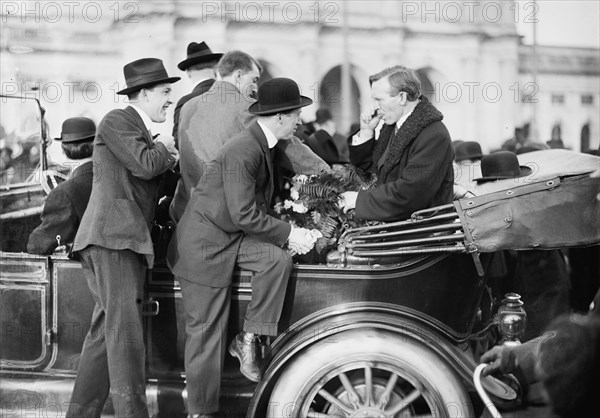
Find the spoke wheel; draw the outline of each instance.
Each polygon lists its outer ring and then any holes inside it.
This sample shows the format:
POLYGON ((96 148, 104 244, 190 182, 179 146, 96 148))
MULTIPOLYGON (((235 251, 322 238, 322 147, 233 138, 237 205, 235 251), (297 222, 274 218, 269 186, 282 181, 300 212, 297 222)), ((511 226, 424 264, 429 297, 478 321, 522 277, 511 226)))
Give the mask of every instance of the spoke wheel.
POLYGON ((269 417, 310 418, 377 417, 466 417, 472 414, 466 393, 460 381, 446 365, 424 346, 398 336, 371 329, 347 332, 335 336, 336 342, 320 341, 299 355, 282 373, 273 390, 269 406, 269 417))

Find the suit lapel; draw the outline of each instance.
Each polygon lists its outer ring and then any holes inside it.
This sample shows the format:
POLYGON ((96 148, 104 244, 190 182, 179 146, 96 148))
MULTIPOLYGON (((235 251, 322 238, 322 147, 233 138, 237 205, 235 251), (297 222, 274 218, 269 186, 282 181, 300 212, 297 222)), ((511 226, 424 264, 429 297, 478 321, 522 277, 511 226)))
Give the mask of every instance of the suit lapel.
POLYGON ((273 168, 273 162, 271 156, 271 154, 266 137, 263 131, 256 121, 250 126, 250 130, 255 138, 258 142, 260 146, 261 152, 263 157, 266 161, 268 183, 265 192, 265 199, 269 206, 274 189, 273 168))
POLYGON ((129 106, 128 105, 125 109, 125 111, 131 116, 132 116, 135 121, 136 124, 140 129, 144 135, 145 138, 149 146, 150 144, 150 147, 153 143, 152 137, 150 132, 146 127, 141 117, 138 113, 133 107, 129 106))

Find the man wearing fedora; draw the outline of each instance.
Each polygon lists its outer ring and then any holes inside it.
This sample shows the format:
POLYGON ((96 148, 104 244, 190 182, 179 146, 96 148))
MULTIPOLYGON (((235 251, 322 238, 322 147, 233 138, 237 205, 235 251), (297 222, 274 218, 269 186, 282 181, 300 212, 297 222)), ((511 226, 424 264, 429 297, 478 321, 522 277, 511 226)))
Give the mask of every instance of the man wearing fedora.
POLYGON ((178 64, 178 68, 182 71, 185 71, 194 85, 193 90, 188 94, 180 98, 175 107, 174 112, 174 120, 173 135, 177 147, 178 145, 178 130, 181 107, 191 99, 204 93, 210 89, 214 83, 216 75, 215 68, 218 62, 224 54, 220 53, 213 53, 209 46, 204 42, 199 43, 191 42, 187 48, 187 58, 178 64))
MULTIPOLYGON (((179 149, 181 153, 180 167, 181 177, 178 182, 170 209, 171 218, 178 222, 182 215, 190 198, 192 189, 198 182, 207 164, 214 160, 225 143, 256 120, 256 116, 248 112, 248 107, 255 102, 255 96, 262 67, 258 61, 243 51, 235 50, 224 54, 217 67, 218 79, 207 92, 190 100, 183 106, 179 120, 179 149)), ((329 170, 328 165, 297 138, 278 142, 276 164, 295 173, 314 174, 329 170)))
POLYGON ((112 110, 100 122, 95 139, 93 156, 94 174, 90 200, 75 239, 73 250, 79 252, 84 273, 95 303, 90 329, 84 343, 75 384, 67 417, 99 417, 106 399, 110 393, 116 417, 148 417, 145 390, 145 354, 141 315, 146 268, 153 265, 153 247, 150 235, 150 224, 154 216, 160 175, 177 163, 177 153, 172 136, 157 136, 154 140, 150 130, 152 122, 161 123, 166 120, 166 110, 171 104, 171 84, 178 81, 180 77, 169 77, 161 60, 153 58, 143 58, 125 65, 124 72, 127 87, 117 93, 128 96, 130 105, 123 109, 112 110))
POLYGON ((344 210, 355 209, 356 218, 383 221, 394 221, 406 219, 415 211, 452 202, 454 181, 453 164, 454 154, 449 133, 442 121, 443 115, 421 93, 421 85, 419 77, 415 70, 398 65, 386 69, 370 77, 371 95, 376 107, 374 114, 366 113, 361 114, 359 132, 350 139, 350 162, 366 176, 376 176, 376 187, 358 192, 344 192, 342 204, 344 210), (383 120, 383 124, 376 138, 376 130, 383 120))
POLYGON ((41 224, 30 234, 27 246, 28 253, 44 255, 50 255, 59 245, 67 245, 72 243, 88 203, 92 187, 93 170, 92 159, 93 145, 96 129, 95 123, 91 119, 84 117, 74 117, 65 120, 62 125, 61 137, 55 139, 62 141, 61 146, 66 156, 79 164, 72 174, 71 178, 61 183, 49 193, 45 201, 41 217, 41 224))
POLYGON ((289 140, 301 122, 300 116, 301 108, 312 103, 310 99, 301 95, 295 81, 285 78, 276 78, 261 84, 258 93, 258 101, 249 107, 249 112, 257 117, 255 122, 227 142, 214 160, 206 169, 193 191, 191 199, 180 221, 170 245, 168 259, 171 269, 181 286, 185 312, 187 335, 185 353, 188 413, 192 415, 213 416, 219 408, 220 381, 227 335, 227 325, 230 307, 230 288, 235 265, 255 273, 252 278, 252 298, 245 315, 244 331, 236 336, 229 347, 229 352, 240 360, 242 374, 252 381, 259 381, 259 369, 256 336, 276 334, 292 263, 291 258, 284 246, 295 253, 304 254, 312 248, 316 240, 315 231, 295 227, 268 214, 273 190, 273 150, 279 140, 289 140))

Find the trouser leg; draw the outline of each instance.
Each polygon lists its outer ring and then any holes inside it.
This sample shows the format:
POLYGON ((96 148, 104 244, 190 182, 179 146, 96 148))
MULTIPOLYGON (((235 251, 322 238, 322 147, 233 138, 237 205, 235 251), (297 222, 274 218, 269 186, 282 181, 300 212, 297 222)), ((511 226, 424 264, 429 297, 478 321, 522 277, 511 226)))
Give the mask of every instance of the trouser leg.
POLYGON ((273 336, 277 335, 277 327, 281 314, 288 282, 292 267, 292 260, 289 254, 281 248, 272 244, 257 240, 249 236, 244 236, 238 254, 237 262, 240 268, 255 272, 251 282, 252 290, 252 299, 246 310, 244 325, 244 331, 256 334, 273 336))
POLYGON ((220 288, 210 287, 191 282, 181 277, 177 277, 182 292, 186 326, 185 363, 188 414, 208 414, 217 412, 219 408, 220 386, 227 340, 227 326, 229 317, 231 292, 230 287, 220 288))
POLYGON ((105 319, 103 306, 99 294, 98 284, 94 272, 94 268, 86 249, 81 252, 81 260, 82 268, 95 304, 89 331, 85 339, 79 363, 77 375, 66 418, 77 418, 81 417, 92 418, 100 417, 105 402, 108 396, 110 386, 104 328, 105 319))
POLYGON ((81 396, 84 391, 98 382, 95 373, 99 376, 108 375, 110 390, 116 417, 148 417, 145 390, 145 352, 141 312, 146 269, 142 256, 128 250, 112 250, 100 247, 90 246, 82 252, 94 280, 98 310, 98 317, 103 317, 103 330, 98 332, 103 335, 104 340, 96 343, 101 348, 86 342, 86 347, 96 348, 88 356, 91 363, 85 364, 83 357, 78 374, 82 374, 73 395, 81 396), (106 353, 104 358, 101 352, 103 346, 106 353))

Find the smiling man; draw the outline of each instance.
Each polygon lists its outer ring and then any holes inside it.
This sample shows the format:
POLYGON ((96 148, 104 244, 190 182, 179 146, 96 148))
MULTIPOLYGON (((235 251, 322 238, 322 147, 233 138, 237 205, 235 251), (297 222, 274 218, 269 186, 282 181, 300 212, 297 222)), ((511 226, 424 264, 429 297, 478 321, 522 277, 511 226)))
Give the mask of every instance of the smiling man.
POLYGON ((79 252, 84 273, 95 303, 90 329, 85 341, 79 365, 78 372, 67 417, 100 417, 103 406, 110 392, 116 417, 148 417, 145 392, 145 355, 141 315, 146 266, 152 267, 154 255, 150 232, 159 184, 158 176, 173 166, 179 158, 171 136, 159 136, 153 139, 150 129, 152 122, 161 123, 166 120, 166 110, 171 104, 171 83, 178 81, 180 77, 169 77, 160 59, 144 58, 128 64, 123 68, 127 87, 117 93, 128 96, 130 105, 124 109, 112 110, 100 121, 94 143, 93 163, 94 169, 91 197, 75 239, 73 251, 79 252))
POLYGON ((402 66, 393 66, 369 77, 375 109, 373 114, 365 113, 360 116, 360 131, 350 139, 350 162, 368 176, 377 175, 376 187, 358 192, 344 192, 342 205, 345 210, 356 209, 356 218, 383 221, 393 221, 406 219, 415 211, 452 202, 453 193, 453 165, 454 153, 448 131, 442 122, 443 116, 421 93, 421 84, 416 71, 402 66), (374 132, 382 120, 383 124, 377 139, 374 132))

